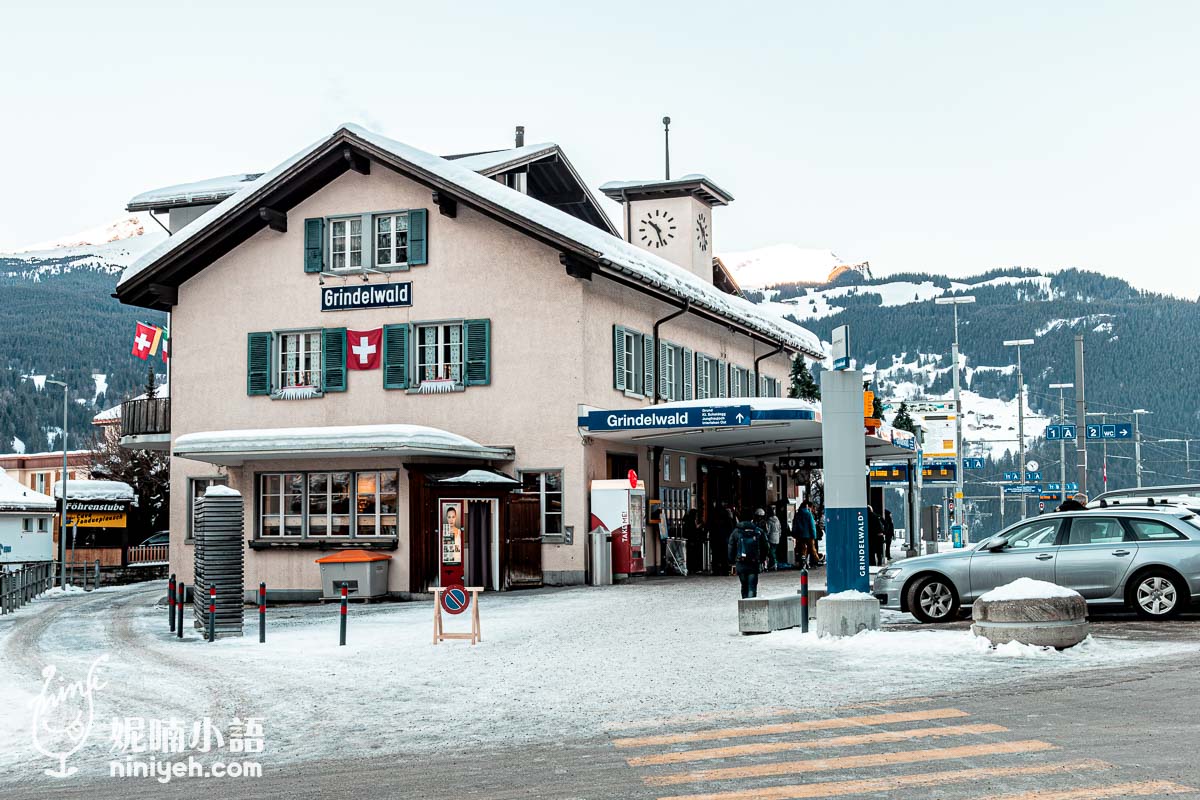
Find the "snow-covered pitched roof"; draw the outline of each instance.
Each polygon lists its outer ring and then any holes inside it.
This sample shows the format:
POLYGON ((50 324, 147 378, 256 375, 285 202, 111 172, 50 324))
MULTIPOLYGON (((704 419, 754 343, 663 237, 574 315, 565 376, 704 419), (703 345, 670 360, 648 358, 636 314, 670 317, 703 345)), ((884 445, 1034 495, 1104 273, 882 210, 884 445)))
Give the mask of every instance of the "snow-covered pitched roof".
POLYGON ((128 211, 170 208, 219 202, 241 190, 246 184, 255 180, 262 173, 239 173, 188 183, 175 185, 140 193, 130 200, 127 205, 128 211))
MULTIPOLYGON (((133 488, 125 482, 104 480, 68 480, 67 492, 69 500, 97 500, 131 502, 135 501, 135 494, 133 488)), ((62 486, 61 481, 55 481, 52 489, 54 498, 60 498, 62 494, 62 486)))
POLYGON ((600 185, 600 191, 611 199, 620 200, 627 194, 631 195, 660 194, 690 190, 694 193, 701 195, 708 203, 715 205, 726 205, 734 199, 732 195, 719 186, 707 176, 699 173, 692 173, 673 179, 610 181, 600 185))
POLYGON ((476 202, 510 216, 514 223, 598 262, 601 270, 620 274, 654 290, 691 303, 693 307, 728 319, 772 340, 816 358, 825 357, 819 339, 810 332, 739 297, 728 295, 689 271, 564 212, 473 171, 456 162, 426 152, 349 123, 330 136, 302 150, 206 212, 127 268, 117 286, 118 293, 151 267, 227 215, 254 206, 257 195, 298 164, 334 145, 358 144, 374 158, 399 162, 432 180, 450 184, 468 202, 476 202))
POLYGON ((531 160, 559 151, 558 145, 554 143, 539 143, 501 150, 457 156, 450 156, 445 158, 463 167, 485 175, 490 175, 504 171, 505 167, 531 160))
MULTIPOLYGON (((118 404, 114 406, 106 409, 93 416, 92 423, 95 425, 104 425, 114 423, 120 421, 122 416, 122 404, 118 404)), ((164 382, 156 387, 156 398, 169 397, 169 382, 164 382)), ((145 392, 131 399, 136 400, 143 399, 147 399, 148 395, 145 392)))
POLYGON ((24 486, 12 477, 8 476, 4 469, 0 468, 0 511, 39 511, 54 510, 57 502, 51 497, 24 486))
POLYGON ((238 465, 247 460, 293 457, 299 455, 318 455, 323 457, 364 456, 389 454, 398 455, 440 456, 489 460, 510 460, 513 454, 511 448, 484 446, 466 437, 433 427, 411 424, 367 425, 230 430, 189 433, 178 437, 173 446, 173 455, 216 464, 238 465))

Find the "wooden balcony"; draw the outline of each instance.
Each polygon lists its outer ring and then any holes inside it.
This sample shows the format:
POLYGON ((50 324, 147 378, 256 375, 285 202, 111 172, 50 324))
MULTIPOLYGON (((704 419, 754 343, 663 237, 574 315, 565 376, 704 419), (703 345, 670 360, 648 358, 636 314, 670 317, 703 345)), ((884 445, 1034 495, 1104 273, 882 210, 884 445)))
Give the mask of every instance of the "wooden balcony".
POLYGON ((170 440, 170 398, 145 398, 129 400, 122 403, 121 426, 121 446, 133 449, 164 450, 169 448, 170 440))

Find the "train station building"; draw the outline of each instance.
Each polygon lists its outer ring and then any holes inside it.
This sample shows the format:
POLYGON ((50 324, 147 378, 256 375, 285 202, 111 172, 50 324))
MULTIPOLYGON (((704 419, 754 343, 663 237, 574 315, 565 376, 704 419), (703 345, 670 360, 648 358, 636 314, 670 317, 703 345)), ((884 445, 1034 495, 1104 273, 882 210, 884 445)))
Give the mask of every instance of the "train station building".
MULTIPOLYGON (((604 184, 600 191, 621 203, 621 226, 614 226, 560 148, 549 143, 443 158, 348 124, 269 170, 145 193, 128 206, 168 217, 172 236, 127 269, 116 290, 123 303, 170 311, 171 570, 187 576, 192 568, 192 502, 211 484, 228 484, 245 497, 246 585, 264 581, 278 596, 302 599, 319 595, 318 557, 343 549, 366 549, 390 555, 388 592, 401 596, 425 591, 450 576, 492 589, 586 582, 591 483, 635 475, 651 498, 661 500, 666 534, 690 507, 704 515, 720 501, 750 509, 782 495, 774 458, 819 443, 819 408, 783 397, 792 356, 822 360, 822 346, 814 335, 749 303, 713 256, 714 214, 733 197, 706 176, 604 184)), ((645 570, 656 573, 666 558, 657 532, 645 548, 645 570)), ((898 449, 885 430, 871 437, 882 450, 898 449)))

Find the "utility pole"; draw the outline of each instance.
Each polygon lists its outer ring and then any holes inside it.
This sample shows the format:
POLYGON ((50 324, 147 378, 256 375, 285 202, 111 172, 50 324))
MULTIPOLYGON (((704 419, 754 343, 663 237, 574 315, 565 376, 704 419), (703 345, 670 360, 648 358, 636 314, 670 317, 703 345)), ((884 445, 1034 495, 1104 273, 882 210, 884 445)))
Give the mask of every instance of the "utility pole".
MULTIPOLYGON (((1024 432, 1024 416, 1025 394, 1023 378, 1023 370, 1021 356, 1021 347, 1035 344, 1034 339, 1021 339, 1017 340, 1007 340, 1002 343, 1006 346, 1016 347, 1017 353, 1018 399, 1018 409, 1019 413, 1018 424, 1020 469, 1020 483, 1023 488, 1026 484, 1026 444, 1024 432)), ((1022 518, 1028 513, 1027 495, 1022 494, 1022 518)))
POLYGON ((671 120, 669 116, 663 116, 662 121, 664 128, 664 145, 665 167, 665 179, 670 180, 669 140, 669 127, 671 120))
POLYGON ((1135 442, 1135 464, 1136 486, 1140 489, 1143 485, 1143 471, 1141 453, 1141 442, 1142 444, 1139 422, 1140 416, 1153 413, 1144 409, 1134 409, 1133 413, 1134 436, 1135 442))
POLYGON ((962 407, 960 385, 960 352, 958 328, 958 305, 973 304, 977 298, 971 295, 963 296, 947 296, 936 298, 935 304, 952 306, 954 317, 954 338, 952 346, 953 381, 953 392, 955 409, 956 437, 955 455, 956 471, 955 508, 952 524, 962 525, 964 517, 963 507, 964 471, 963 466, 962 407))
POLYGON ((1190 480, 1190 474, 1191 470, 1190 463, 1190 441, 1200 441, 1200 440, 1183 438, 1170 438, 1166 439, 1159 439, 1158 443, 1183 443, 1185 447, 1185 477, 1190 480))
POLYGON ((61 503, 59 541, 59 557, 60 575, 59 586, 65 588, 66 584, 66 535, 67 529, 68 463, 67 433, 68 421, 68 383, 47 379, 45 382, 63 387, 63 427, 62 431, 63 465, 61 479, 61 503))
POLYGON ((1075 373, 1077 436, 1076 444, 1079 492, 1087 495, 1087 488, 1086 399, 1084 365, 1084 343, 1082 334, 1076 334, 1075 339, 1075 373))
MULTIPOLYGON (((1107 492, 1108 477, 1107 472, 1107 440, 1102 438, 1102 492, 1107 492)), ((1107 422, 1107 412, 1089 412, 1084 416, 1091 417, 1100 417, 1102 428, 1107 422)))
MULTIPOLYGON (((1060 437, 1060 502, 1065 502, 1067 494, 1066 487, 1065 440, 1060 437)), ((1066 424, 1065 407, 1065 397, 1064 390, 1074 388, 1074 384, 1070 383, 1060 383, 1056 384, 1050 384, 1049 389, 1058 389, 1060 392, 1060 404, 1059 419, 1062 424, 1066 424)), ((1077 428, 1077 440, 1080 432, 1077 428)))

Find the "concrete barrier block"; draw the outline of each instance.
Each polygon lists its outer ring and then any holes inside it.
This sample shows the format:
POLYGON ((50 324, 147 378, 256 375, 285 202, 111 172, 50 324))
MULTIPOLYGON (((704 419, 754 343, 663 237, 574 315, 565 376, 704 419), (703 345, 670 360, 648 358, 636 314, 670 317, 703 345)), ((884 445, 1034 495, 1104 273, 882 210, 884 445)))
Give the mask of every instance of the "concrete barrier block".
POLYGON ((844 592, 823 597, 816 603, 816 632, 822 635, 841 636, 852 636, 864 630, 878 630, 880 626, 880 605, 877 599, 864 593, 856 592, 844 592))
POLYGON ((972 606, 972 633, 986 638, 994 645, 1015 641, 1035 646, 1066 649, 1082 642, 1089 634, 1086 600, 1076 593, 1072 596, 1043 597, 1020 599, 986 600, 980 597, 972 606))
POLYGON ((801 599, 799 595, 768 598, 752 598, 739 600, 739 629, 742 634, 768 633, 772 631, 796 627, 801 624, 801 599))

